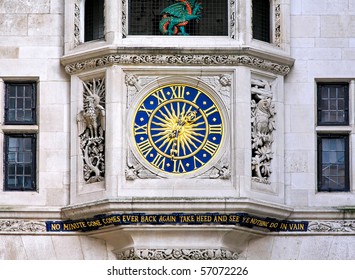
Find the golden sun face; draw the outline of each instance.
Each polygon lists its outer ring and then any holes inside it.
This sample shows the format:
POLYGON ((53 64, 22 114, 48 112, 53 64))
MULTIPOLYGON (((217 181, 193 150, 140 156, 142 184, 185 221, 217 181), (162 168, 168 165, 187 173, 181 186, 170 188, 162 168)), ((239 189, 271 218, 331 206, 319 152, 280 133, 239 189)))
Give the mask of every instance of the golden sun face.
POLYGON ((200 169, 214 157, 222 143, 223 137, 223 119, 222 114, 213 99, 207 94, 193 87, 182 85, 170 85, 158 89, 147 95, 139 105, 134 117, 133 132, 134 141, 139 153, 150 165, 162 171, 174 174, 183 174, 200 169))

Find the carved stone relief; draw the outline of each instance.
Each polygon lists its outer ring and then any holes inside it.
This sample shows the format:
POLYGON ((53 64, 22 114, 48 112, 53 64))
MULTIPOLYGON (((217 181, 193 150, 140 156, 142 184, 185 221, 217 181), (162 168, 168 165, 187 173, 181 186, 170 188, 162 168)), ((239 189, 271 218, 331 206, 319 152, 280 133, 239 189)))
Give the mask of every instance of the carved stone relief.
POLYGON ((355 221, 353 220, 343 220, 339 221, 315 221, 309 222, 308 229, 309 232, 355 232, 355 221))
POLYGON ((74 4, 74 47, 77 47, 80 43, 80 24, 80 0, 76 0, 74 4))
POLYGON ((290 71, 290 67, 287 65, 280 64, 249 55, 236 55, 226 54, 220 55, 198 54, 190 54, 186 55, 174 54, 162 54, 158 55, 152 54, 117 54, 115 55, 107 55, 73 63, 65 66, 65 71, 70 75, 79 73, 87 70, 104 67, 111 66, 116 64, 129 65, 175 65, 179 66, 183 65, 204 66, 240 66, 238 65, 248 66, 259 69, 282 75, 287 75, 290 71))
POLYGON ((129 249, 122 252, 116 254, 118 260, 237 260, 240 256, 236 253, 228 250, 222 249, 129 249))
POLYGON ((279 0, 275 0, 274 7, 274 43, 277 47, 281 47, 281 40, 282 42, 281 33, 281 6, 279 2, 280 2, 279 0))
POLYGON ((83 166, 83 175, 86 183, 90 183, 99 182, 104 180, 105 166, 105 86, 105 79, 95 79, 95 78, 90 81, 84 81, 83 84, 84 89, 83 94, 83 109, 77 115, 78 133, 80 140, 80 147, 82 152, 83 166))
POLYGON ((273 138, 273 132, 275 129, 275 113, 276 115, 274 104, 272 104, 272 98, 273 96, 270 82, 263 80, 252 79, 251 84, 251 122, 252 158, 252 180, 257 182, 269 184, 269 179, 272 172, 271 167, 271 163, 273 156, 272 148, 273 138))
POLYGON ((0 232, 26 232, 30 233, 41 232, 45 232, 46 230, 46 226, 45 222, 36 221, 18 220, 0 220, 0 232))
MULTIPOLYGON (((228 112, 230 111, 230 101, 232 78, 231 74, 223 74, 219 75, 203 76, 196 78, 199 80, 210 86, 219 96, 223 101, 228 112)), ((139 161, 131 150, 129 148, 127 155, 127 163, 125 172, 127 180, 161 178, 163 177, 149 170, 142 164, 139 161)), ((130 108, 132 102, 137 96, 142 88, 149 83, 158 79, 158 76, 143 76, 127 73, 125 77, 125 80, 127 88, 127 108, 130 108)), ((224 153, 223 155, 212 167, 202 174, 198 174, 197 178, 204 179, 230 179, 231 174, 228 153, 224 153)))

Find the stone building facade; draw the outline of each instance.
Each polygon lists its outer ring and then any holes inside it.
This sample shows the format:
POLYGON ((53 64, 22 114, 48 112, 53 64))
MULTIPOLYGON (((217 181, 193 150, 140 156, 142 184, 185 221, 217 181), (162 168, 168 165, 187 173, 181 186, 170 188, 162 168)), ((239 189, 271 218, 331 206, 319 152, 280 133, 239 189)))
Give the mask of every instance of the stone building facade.
MULTIPOLYGON (((198 15, 185 25, 191 36, 182 36, 185 31, 176 27, 176 35, 160 35, 144 29, 155 6, 140 10, 139 5, 150 2, 167 7, 176 1, 168 1, 86 0, 1 0, 0 5, 0 138, 2 159, 0 177, 3 187, 0 191, 0 259, 320 259, 355 259, 355 206, 354 183, 355 147, 355 65, 355 0, 339 0, 201 1, 204 10, 192 9, 190 13, 198 15), (155 144, 154 129, 159 130, 152 117, 174 121, 168 133, 161 129, 167 146, 155 144), (188 135, 186 123, 195 128, 200 125, 178 105, 196 108, 197 116, 205 121, 188 135), (198 29, 205 16, 209 20, 207 31, 198 29), (186 157, 179 157, 172 149, 177 144, 186 157), (220 12, 211 12, 208 7, 222 8, 220 12), (284 228, 272 229, 272 225, 285 224, 284 228), (200 105, 196 100, 203 95, 205 99, 200 105), (155 220, 162 217, 168 219, 161 223, 155 220), (146 116, 151 120, 140 126, 146 116), (188 94, 195 94, 195 99, 189 99, 188 94), (209 101, 213 105, 203 109, 209 101), (162 146, 166 152, 157 152, 162 146)), ((188 1, 192 7, 199 1, 188 1)))

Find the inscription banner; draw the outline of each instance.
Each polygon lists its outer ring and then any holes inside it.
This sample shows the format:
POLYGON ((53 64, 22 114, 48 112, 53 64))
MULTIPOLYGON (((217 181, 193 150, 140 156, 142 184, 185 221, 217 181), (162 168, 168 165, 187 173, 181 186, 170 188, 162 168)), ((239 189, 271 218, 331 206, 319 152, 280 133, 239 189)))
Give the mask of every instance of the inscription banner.
POLYGON ((78 220, 56 221, 46 221, 46 231, 52 232, 90 231, 113 225, 118 226, 137 224, 159 225, 168 224, 193 225, 213 224, 228 225, 236 225, 251 228, 255 227, 277 232, 281 231, 306 232, 308 227, 308 222, 304 221, 297 221, 279 220, 272 218, 261 218, 243 213, 225 214, 214 213, 196 214, 177 213, 167 214, 155 214, 133 213, 131 214, 98 215, 92 218, 78 220))

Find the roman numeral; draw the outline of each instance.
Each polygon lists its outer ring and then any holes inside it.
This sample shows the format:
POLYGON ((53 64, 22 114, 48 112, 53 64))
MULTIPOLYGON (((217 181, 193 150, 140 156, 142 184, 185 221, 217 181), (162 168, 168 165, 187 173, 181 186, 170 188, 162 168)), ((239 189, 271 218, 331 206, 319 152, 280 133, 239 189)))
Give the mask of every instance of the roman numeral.
POLYGON ((183 99, 185 94, 185 86, 174 86, 170 87, 172 91, 172 98, 179 98, 183 99))
POLYGON ((202 92, 200 91, 198 91, 193 101, 192 102, 196 104, 198 98, 202 92))
POLYGON ((160 169, 164 170, 165 164, 165 160, 167 159, 163 156, 159 154, 157 154, 153 161, 151 163, 156 167, 160 169))
POLYGON ((185 173, 186 171, 183 164, 181 160, 174 160, 173 163, 174 161, 173 172, 176 173, 185 173))
POLYGON ((135 123, 134 126, 134 134, 137 135, 143 134, 147 134, 147 124, 142 125, 144 126, 139 126, 139 125, 135 123))
POLYGON ((218 111, 218 110, 215 105, 214 103, 212 106, 205 110, 204 111, 207 117, 214 113, 218 111))
POLYGON ((214 155, 218 148, 218 145, 209 141, 208 139, 204 147, 203 146, 203 150, 210 154, 212 156, 214 155))
POLYGON ((147 113, 147 114, 149 118, 151 114, 153 110, 154 109, 147 109, 143 103, 142 105, 139 109, 139 110, 147 113))
POLYGON ((153 148, 148 139, 139 143, 137 143, 139 149, 144 156, 145 158, 150 153, 153 148))
POLYGON ((215 134, 222 134, 222 124, 217 124, 219 125, 209 125, 209 129, 210 133, 215 134))
POLYGON ((195 156, 193 157, 194 163, 194 169, 195 169, 199 168, 197 166, 197 162, 201 164, 201 166, 200 167, 204 165, 205 163, 197 157, 195 156))
POLYGON ((158 105, 166 101, 167 99, 163 90, 162 89, 160 90, 155 92, 151 95, 154 96, 158 101, 158 105))

